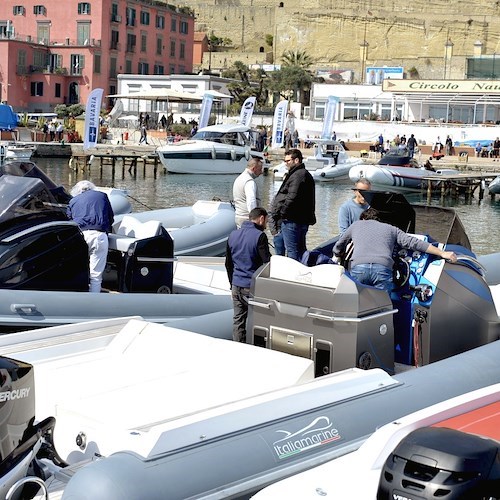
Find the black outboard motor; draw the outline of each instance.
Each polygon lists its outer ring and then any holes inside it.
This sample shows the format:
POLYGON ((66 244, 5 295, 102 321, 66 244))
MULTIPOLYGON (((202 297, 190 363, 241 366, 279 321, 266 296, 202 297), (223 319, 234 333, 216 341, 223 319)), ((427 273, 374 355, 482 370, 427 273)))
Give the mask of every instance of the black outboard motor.
POLYGON ((446 498, 446 500, 475 500, 500 498, 500 444, 492 440, 446 428, 427 427, 415 430, 402 440, 387 460, 382 470, 377 496, 377 500, 402 499, 409 500, 439 498, 446 498))
POLYGON ((64 209, 60 207, 43 182, 34 178, 3 175, 0 178, 0 287, 12 289, 43 290, 88 291, 89 270, 88 265, 88 248, 81 232, 75 223, 68 220, 64 209))

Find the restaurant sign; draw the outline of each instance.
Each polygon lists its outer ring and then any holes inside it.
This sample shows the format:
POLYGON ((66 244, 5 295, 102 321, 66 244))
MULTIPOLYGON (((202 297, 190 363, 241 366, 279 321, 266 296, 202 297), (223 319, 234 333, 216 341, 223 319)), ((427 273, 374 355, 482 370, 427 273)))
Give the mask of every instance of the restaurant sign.
POLYGON ((384 80, 382 86, 383 91, 392 92, 436 93, 443 93, 500 94, 500 82, 489 80, 411 80, 405 79, 403 80, 384 80))

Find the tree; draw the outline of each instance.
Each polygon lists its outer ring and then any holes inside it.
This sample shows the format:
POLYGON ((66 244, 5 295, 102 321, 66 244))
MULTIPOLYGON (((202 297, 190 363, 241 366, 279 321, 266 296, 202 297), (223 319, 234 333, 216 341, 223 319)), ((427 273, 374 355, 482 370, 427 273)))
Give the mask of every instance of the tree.
POLYGON ((265 42, 269 47, 273 47, 274 38, 273 35, 269 34, 266 34, 265 37, 265 42))
POLYGON ((255 96, 257 105, 262 105, 266 104, 268 96, 267 83, 268 78, 266 72, 261 69, 251 70, 242 61, 236 61, 231 68, 224 71, 222 76, 226 78, 232 78, 239 81, 232 82, 228 84, 228 90, 234 98, 234 105, 239 109, 248 96, 255 96))
POLYGON ((314 63, 314 59, 310 56, 304 51, 299 50, 291 51, 293 50, 288 50, 283 52, 281 59, 284 66, 296 66, 301 68, 307 71, 314 63))
POLYGON ((293 98, 302 104, 307 105, 307 92, 310 91, 314 78, 310 72, 298 66, 282 66, 281 70, 272 72, 268 86, 270 91, 277 92, 283 97, 289 99, 293 93, 293 98))

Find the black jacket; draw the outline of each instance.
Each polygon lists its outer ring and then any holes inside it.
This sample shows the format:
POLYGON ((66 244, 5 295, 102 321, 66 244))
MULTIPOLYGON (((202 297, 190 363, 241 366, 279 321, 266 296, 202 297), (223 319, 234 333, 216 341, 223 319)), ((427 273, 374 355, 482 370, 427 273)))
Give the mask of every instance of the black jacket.
POLYGON ((307 171, 303 163, 292 167, 284 179, 272 203, 272 216, 275 221, 287 220, 301 224, 313 225, 316 223, 315 210, 315 183, 313 178, 309 171, 307 171))

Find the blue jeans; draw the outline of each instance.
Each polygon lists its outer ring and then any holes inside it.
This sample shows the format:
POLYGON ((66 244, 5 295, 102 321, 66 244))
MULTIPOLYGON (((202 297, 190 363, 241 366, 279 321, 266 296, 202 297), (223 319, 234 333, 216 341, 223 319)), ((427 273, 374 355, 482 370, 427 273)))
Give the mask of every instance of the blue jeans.
POLYGON ((390 293, 394 286, 393 283, 393 275, 392 270, 380 264, 359 264, 350 269, 351 276, 361 283, 372 286, 376 288, 388 291, 390 293))
POLYGON ((285 256, 285 248, 283 236, 281 232, 280 232, 275 235, 274 235, 273 239, 275 254, 278 255, 285 256))
POLYGON ((303 254, 306 250, 306 236, 309 226, 310 225, 297 223, 287 220, 281 220, 281 233, 283 237, 284 245, 286 250, 287 256, 300 262, 303 254))

